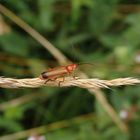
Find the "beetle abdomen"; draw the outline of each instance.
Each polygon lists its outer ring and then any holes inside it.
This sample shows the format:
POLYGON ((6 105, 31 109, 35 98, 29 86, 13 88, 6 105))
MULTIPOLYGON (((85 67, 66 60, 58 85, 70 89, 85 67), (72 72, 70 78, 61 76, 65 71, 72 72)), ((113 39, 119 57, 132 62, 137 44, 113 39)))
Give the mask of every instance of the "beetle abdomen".
POLYGON ((48 76, 47 72, 42 72, 41 75, 43 79, 47 79, 48 77, 48 76))

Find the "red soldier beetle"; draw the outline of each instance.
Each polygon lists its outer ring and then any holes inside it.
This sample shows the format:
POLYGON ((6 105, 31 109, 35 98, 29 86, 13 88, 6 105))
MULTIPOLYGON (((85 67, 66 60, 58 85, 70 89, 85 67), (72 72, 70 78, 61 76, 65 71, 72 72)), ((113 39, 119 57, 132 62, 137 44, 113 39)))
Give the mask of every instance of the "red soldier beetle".
POLYGON ((63 81, 60 81, 59 84, 60 87, 60 83, 64 81, 64 75, 69 74, 70 74, 77 68, 77 64, 70 64, 70 65, 58 67, 57 68, 53 68, 47 71, 41 73, 40 77, 39 75, 40 79, 45 80, 46 80, 45 83, 47 83, 49 81, 54 81, 59 77, 63 77, 63 81))
MULTIPOLYGON (((63 80, 61 81, 59 81, 59 85, 60 87, 60 83, 63 82, 64 82, 64 77, 65 79, 64 75, 69 74, 70 74, 75 71, 75 70, 78 66, 79 65, 84 64, 88 64, 92 65, 94 64, 86 63, 73 64, 75 63, 64 66, 54 68, 47 70, 49 71, 42 72, 40 76, 39 77, 40 79, 45 80, 46 80, 45 83, 47 83, 49 81, 55 81, 57 78, 62 77, 63 77, 63 80)), ((75 76, 72 77, 75 79, 75 76)))

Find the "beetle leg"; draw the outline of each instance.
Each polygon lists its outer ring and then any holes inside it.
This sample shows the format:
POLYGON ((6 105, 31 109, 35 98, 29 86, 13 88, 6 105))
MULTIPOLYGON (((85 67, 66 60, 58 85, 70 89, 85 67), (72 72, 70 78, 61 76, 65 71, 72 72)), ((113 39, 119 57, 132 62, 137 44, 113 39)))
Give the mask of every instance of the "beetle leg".
POLYGON ((79 77, 73 76, 72 76, 74 80, 81 79, 79 77))
POLYGON ((45 84, 49 81, 51 81, 51 79, 46 79, 48 80, 45 80, 44 84, 45 84))
MULTIPOLYGON (((43 83, 45 84, 50 81, 56 81, 57 78, 53 78, 55 79, 48 79, 43 83)), ((60 80, 58 83, 58 86, 61 87, 61 83, 64 82, 65 78, 64 76, 61 82, 60 80)))
POLYGON ((58 82, 58 86, 61 87, 61 83, 65 81, 65 77, 61 77, 63 78, 63 80, 58 82))
POLYGON ((54 81, 58 78, 53 78, 55 79, 48 79, 43 83, 45 84, 50 81, 54 81))

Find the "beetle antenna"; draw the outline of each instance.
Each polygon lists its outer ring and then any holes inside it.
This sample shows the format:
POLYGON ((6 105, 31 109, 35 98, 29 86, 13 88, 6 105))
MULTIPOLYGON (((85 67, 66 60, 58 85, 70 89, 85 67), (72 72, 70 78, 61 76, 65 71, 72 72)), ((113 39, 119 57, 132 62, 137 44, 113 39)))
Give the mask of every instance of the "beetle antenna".
POLYGON ((96 65, 93 63, 83 62, 79 62, 81 63, 77 63, 77 65, 82 65, 86 64, 94 66, 96 65))

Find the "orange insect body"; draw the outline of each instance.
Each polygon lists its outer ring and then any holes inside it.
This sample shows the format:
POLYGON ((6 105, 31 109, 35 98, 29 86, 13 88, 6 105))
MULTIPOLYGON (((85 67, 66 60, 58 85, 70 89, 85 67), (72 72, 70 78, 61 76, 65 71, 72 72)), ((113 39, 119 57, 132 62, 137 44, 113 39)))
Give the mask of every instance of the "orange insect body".
POLYGON ((60 67, 51 69, 42 73, 41 72, 40 78, 44 80, 45 79, 47 79, 50 80, 48 79, 52 80, 62 76, 62 77, 66 74, 70 74, 71 73, 77 68, 77 64, 71 64, 69 65, 60 67))

